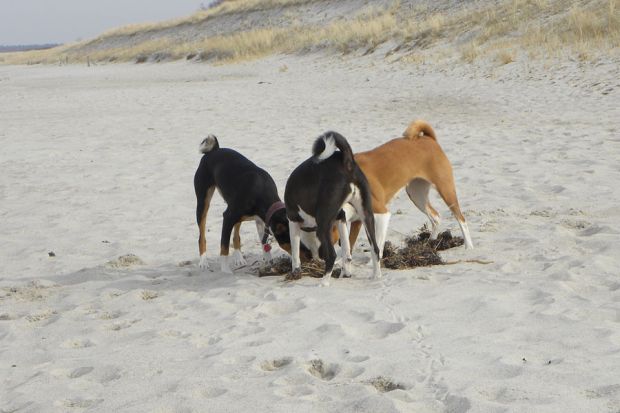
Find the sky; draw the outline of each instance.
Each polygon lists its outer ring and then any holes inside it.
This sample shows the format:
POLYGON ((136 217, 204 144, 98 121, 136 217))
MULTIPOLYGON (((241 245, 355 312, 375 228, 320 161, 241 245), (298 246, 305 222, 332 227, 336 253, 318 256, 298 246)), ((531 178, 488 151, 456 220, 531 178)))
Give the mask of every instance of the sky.
POLYGON ((208 4, 209 0, 17 0, 0 0, 0 45, 18 45, 29 44, 62 43, 91 38, 109 29, 129 24, 159 21, 190 15, 200 8, 201 3, 208 4))

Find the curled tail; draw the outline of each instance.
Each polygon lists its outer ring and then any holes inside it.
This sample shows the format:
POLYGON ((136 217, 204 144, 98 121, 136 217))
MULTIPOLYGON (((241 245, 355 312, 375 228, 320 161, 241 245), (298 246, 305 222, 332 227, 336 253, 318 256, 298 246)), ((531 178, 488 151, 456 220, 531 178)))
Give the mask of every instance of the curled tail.
POLYGON ((343 156, 343 162, 347 171, 352 172, 354 163, 353 152, 347 140, 337 132, 329 131, 318 137, 315 141, 312 149, 314 160, 318 163, 331 157, 338 148, 343 156))
POLYGON ((407 139, 413 139, 419 137, 427 136, 435 140, 436 140, 436 136, 434 131, 432 127, 426 122, 422 120, 416 120, 410 124, 403 134, 403 137, 407 139))
POLYGON ((209 134, 201 143, 199 149, 201 153, 205 154, 214 150, 219 149, 219 143, 215 135, 209 134))

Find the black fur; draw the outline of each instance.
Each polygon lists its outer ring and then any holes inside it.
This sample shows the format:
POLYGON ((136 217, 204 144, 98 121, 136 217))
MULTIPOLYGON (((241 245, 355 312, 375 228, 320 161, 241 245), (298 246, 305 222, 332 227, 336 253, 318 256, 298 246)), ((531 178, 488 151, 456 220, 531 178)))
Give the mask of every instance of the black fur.
POLYGON ((337 148, 341 151, 343 158, 342 160, 345 168, 348 172, 353 172, 354 156, 351 148, 347 140, 337 132, 330 131, 325 133, 315 140, 312 150, 314 161, 317 163, 322 161, 318 158, 325 149, 325 142, 324 137, 330 137, 334 139, 337 148))
MULTIPOLYGON (((275 182, 267 172, 257 166, 243 155, 231 149, 220 148, 217 140, 214 136, 215 144, 210 150, 205 151, 194 177, 194 186, 197 199, 196 217, 198 226, 206 206, 205 199, 209 189, 215 186, 227 204, 227 208, 223 214, 223 219, 221 239, 221 246, 228 250, 230 243, 231 232, 235 224, 241 221, 242 217, 251 216, 257 216, 265 221, 267 210, 276 202, 280 201, 275 182)), ((280 246, 290 245, 289 228, 285 210, 281 209, 273 214, 269 223, 266 223, 280 246)), ((267 237, 263 237, 264 245, 267 237)))
POLYGON ((290 220, 296 222, 304 222, 299 213, 299 208, 315 218, 317 224, 316 231, 320 244, 319 257, 326 261, 326 273, 332 270, 336 256, 335 250, 331 240, 331 230, 337 220, 345 220, 345 215, 342 209, 343 204, 351 193, 351 184, 355 185, 360 191, 363 211, 357 211, 363 218, 367 233, 375 253, 378 257, 379 251, 375 238, 375 228, 371 202, 370 190, 365 176, 355 161, 351 147, 343 136, 335 132, 327 132, 315 141, 313 147, 313 156, 302 163, 291 174, 287 182, 284 195, 287 215, 290 220), (325 148, 324 137, 332 136, 339 151, 335 151, 329 158, 322 160, 317 159, 325 148))

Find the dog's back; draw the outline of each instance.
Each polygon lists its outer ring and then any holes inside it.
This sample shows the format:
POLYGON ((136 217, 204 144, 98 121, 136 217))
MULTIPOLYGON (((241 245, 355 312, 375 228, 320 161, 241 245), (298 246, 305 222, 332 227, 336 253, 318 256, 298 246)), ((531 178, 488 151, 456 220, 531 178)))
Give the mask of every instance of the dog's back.
POLYGON ((216 136, 210 135, 200 144, 200 152, 204 154, 194 177, 194 185, 198 199, 212 186, 216 186, 228 205, 240 196, 250 199, 256 199, 248 194, 251 193, 262 194, 270 197, 277 197, 277 188, 273 179, 266 171, 259 167, 239 152, 228 148, 220 148, 216 136))
MULTIPOLYGON (((343 136, 335 132, 327 132, 315 140, 312 151, 313 156, 302 163, 293 171, 287 182, 285 192, 285 200, 287 215, 291 223, 291 238, 300 231, 315 232, 320 246, 320 257, 326 261, 326 272, 323 282, 329 283, 335 255, 330 233, 337 222, 341 240, 348 240, 344 207, 350 202, 364 222, 373 251, 373 259, 375 276, 380 277, 379 258, 379 249, 375 237, 375 227, 369 185, 363 173, 355 161, 351 147, 343 136)), ((344 264, 346 274, 350 258, 349 247, 342 246, 348 256, 344 264)), ((297 271, 299 262, 293 252, 293 271, 297 271)))
POLYGON ((359 177, 357 172, 361 173, 354 160, 352 150, 344 137, 336 132, 327 132, 315 140, 312 150, 313 155, 297 167, 291 174, 287 182, 285 190, 285 203, 287 207, 287 214, 291 220, 300 222, 304 219, 299 215, 299 207, 306 213, 315 216, 318 209, 327 202, 341 205, 346 200, 345 190, 350 183, 357 184, 359 177))

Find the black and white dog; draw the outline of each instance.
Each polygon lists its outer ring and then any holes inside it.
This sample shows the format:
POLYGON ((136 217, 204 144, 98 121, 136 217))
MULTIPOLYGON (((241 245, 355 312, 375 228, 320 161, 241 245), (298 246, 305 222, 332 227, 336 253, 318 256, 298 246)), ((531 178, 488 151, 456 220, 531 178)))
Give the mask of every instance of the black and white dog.
MULTIPOLYGON (((224 212, 221 237, 221 271, 232 274, 229 258, 229 249, 231 233, 234 227, 233 248, 233 265, 238 266, 246 264, 240 249, 239 229, 242 221, 255 220, 258 235, 263 247, 263 260, 271 260, 270 245, 268 240, 270 232, 274 236, 280 247, 290 253, 289 227, 284 205, 278 195, 276 184, 270 175, 241 154, 231 149, 221 148, 215 135, 210 135, 200 144, 200 151, 203 155, 194 177, 194 184, 197 201, 196 216, 199 232, 200 268, 208 269, 205 232, 207 215, 212 197, 216 188, 227 203, 227 208, 224 212)), ((304 257, 310 258, 310 251, 302 245, 304 257)))
POLYGON ((343 209, 347 203, 351 204, 363 222, 372 248, 373 273, 376 278, 381 277, 379 258, 379 250, 375 237, 375 226, 369 186, 365 176, 355 161, 350 145, 343 136, 335 132, 327 132, 315 140, 313 147, 313 156, 302 163, 292 172, 286 184, 285 195, 286 214, 289 220, 293 274, 300 272, 300 240, 309 247, 314 257, 318 256, 325 261, 325 272, 321 285, 329 285, 336 255, 331 234, 333 226, 337 224, 341 245, 342 265, 345 276, 351 276, 351 255, 347 225, 347 218, 343 209))

